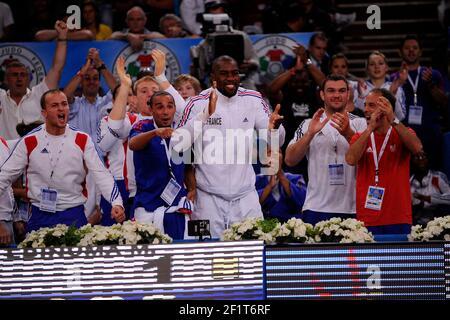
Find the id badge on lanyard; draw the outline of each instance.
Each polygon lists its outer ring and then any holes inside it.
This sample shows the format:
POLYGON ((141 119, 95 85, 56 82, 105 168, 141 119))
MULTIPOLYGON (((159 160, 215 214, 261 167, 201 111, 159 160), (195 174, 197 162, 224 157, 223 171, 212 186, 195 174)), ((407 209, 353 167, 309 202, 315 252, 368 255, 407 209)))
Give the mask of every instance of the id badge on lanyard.
POLYGON ((57 195, 57 191, 53 189, 47 188, 41 188, 41 198, 39 206, 40 210, 52 213, 55 213, 56 211, 57 195))
POLYGON ((170 206, 174 201, 181 189, 181 187, 177 182, 175 179, 171 178, 170 180, 163 191, 160 197, 170 206))
POLYGON ((409 107, 408 124, 421 125, 422 121, 423 107, 418 105, 418 94, 417 94, 420 75, 421 67, 420 68, 419 66, 417 75, 415 80, 413 83, 412 79, 408 73, 408 80, 413 90, 414 97, 413 100, 413 105, 410 105, 409 107))
POLYGON ((375 210, 381 210, 383 199, 385 192, 385 188, 374 186, 369 186, 366 198, 365 204, 365 208, 375 210))
POLYGON ((380 154, 378 156, 375 142, 374 133, 370 134, 371 142, 372 152, 375 168, 375 186, 371 185, 368 187, 368 191, 366 197, 365 208, 379 211, 382 207, 383 200, 385 193, 385 188, 378 186, 379 180, 379 164, 388 143, 390 135, 392 131, 392 127, 390 127, 385 137, 382 145, 380 150, 380 154))

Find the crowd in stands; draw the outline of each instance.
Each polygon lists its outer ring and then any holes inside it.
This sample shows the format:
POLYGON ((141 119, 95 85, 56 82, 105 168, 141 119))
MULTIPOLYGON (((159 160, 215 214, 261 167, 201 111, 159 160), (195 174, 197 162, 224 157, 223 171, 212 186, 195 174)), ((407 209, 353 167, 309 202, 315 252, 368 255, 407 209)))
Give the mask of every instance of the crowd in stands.
MULTIPOLYGON (((175 239, 188 239, 186 223, 190 218, 211 220, 211 235, 217 239, 228 225, 248 217, 276 218, 283 222, 294 216, 312 224, 333 217, 358 217, 375 233, 408 233, 413 223, 425 223, 439 215, 450 214, 450 186, 444 170, 444 135, 450 131, 449 81, 445 71, 421 64, 423 49, 420 37, 408 35, 397 45, 402 65, 389 65, 382 46, 367 57, 365 78, 356 77, 349 72, 349 62, 343 51, 342 32, 355 18, 355 14, 338 12, 333 1, 296 0, 268 1, 200 0, 78 1, 29 0, 23 2, 0 2, 0 41, 54 41, 56 45, 52 67, 41 82, 31 88, 29 70, 18 60, 13 59, 4 65, 4 88, 0 90, 0 245, 20 242, 27 232, 58 223, 111 225, 129 219, 154 223, 175 239), (140 51, 145 40, 171 38, 204 38, 199 46, 209 46, 200 18, 203 13, 229 15, 233 23, 230 32, 244 36, 244 56, 241 62, 225 54, 209 62, 207 72, 193 63, 191 74, 180 74, 171 84, 165 76, 166 58, 163 52, 152 49, 153 71, 142 71, 134 83, 126 72, 123 59, 119 57, 115 70, 109 70, 95 46, 97 40, 126 40, 134 51, 140 51), (314 32, 307 46, 298 45, 292 49, 295 55, 291 65, 272 79, 263 82, 259 76, 259 61, 248 33, 314 32), (228 137, 211 139, 210 129, 223 132, 240 129, 267 130, 265 140, 280 144, 277 148, 262 151, 271 162, 259 164, 199 161, 195 143, 200 138, 200 157, 228 153, 228 137), (67 43, 78 40, 92 41, 92 48, 86 52, 86 62, 64 87, 60 89, 60 78, 66 63, 67 43), (66 7, 76 2, 81 8, 81 29, 68 29, 66 7), (104 93, 99 82, 102 77, 110 90, 104 93), (267 174, 263 170, 274 165, 276 169, 267 174), (258 20, 252 16, 256 7, 259 14, 258 20)), ((241 139, 245 155, 251 154, 253 146, 241 139)))

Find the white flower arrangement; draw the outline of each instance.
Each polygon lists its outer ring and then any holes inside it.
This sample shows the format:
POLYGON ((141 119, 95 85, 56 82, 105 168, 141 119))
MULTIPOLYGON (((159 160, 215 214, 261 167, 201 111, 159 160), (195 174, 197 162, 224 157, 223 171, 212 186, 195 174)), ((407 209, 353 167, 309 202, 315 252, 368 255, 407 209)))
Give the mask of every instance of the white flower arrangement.
POLYGON ((314 228, 311 224, 303 222, 301 219, 291 218, 285 223, 281 227, 278 232, 277 238, 276 239, 277 243, 314 243, 314 228))
POLYGON ((342 220, 341 218, 333 218, 328 220, 319 222, 315 225, 314 230, 314 238, 315 242, 327 242, 350 243, 361 243, 374 242, 373 236, 367 229, 364 225, 364 223, 358 220, 349 218, 349 219, 342 220))
POLYGON ((241 222, 232 224, 230 228, 224 231, 222 238, 223 241, 255 240, 263 240, 267 244, 274 243, 281 227, 281 223, 276 219, 265 220, 261 218, 249 218, 241 222))
POLYGON ((425 228, 420 225, 412 226, 411 232, 408 236, 408 241, 429 241, 433 240, 450 241, 450 215, 448 216, 438 217, 428 222, 425 228))
POLYGON ((22 243, 19 244, 19 248, 39 248, 57 246, 83 246, 106 245, 114 245, 157 244, 164 244, 172 242, 172 238, 162 232, 152 224, 145 224, 132 221, 126 221, 122 224, 116 224, 108 227, 97 225, 96 226, 86 225, 78 229, 64 225, 58 225, 52 228, 43 228, 31 232, 22 243))

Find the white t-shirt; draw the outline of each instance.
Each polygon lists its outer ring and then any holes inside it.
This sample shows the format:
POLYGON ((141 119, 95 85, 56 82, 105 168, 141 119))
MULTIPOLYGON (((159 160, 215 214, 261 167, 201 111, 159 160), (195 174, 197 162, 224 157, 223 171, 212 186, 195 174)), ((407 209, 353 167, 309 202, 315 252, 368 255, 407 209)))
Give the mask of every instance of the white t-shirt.
MULTIPOLYGON (((308 161, 308 173, 309 179, 303 211, 308 210, 329 213, 345 213, 352 214, 356 213, 356 171, 355 167, 349 166, 345 160, 345 155, 349 147, 349 143, 336 129, 332 127, 329 121, 322 130, 317 133, 312 140, 306 154, 308 161), (343 164, 344 170, 344 185, 330 185, 329 172, 328 164, 337 164, 343 164)), ((359 118, 349 113, 350 122, 350 126, 355 133, 366 130, 366 118, 359 118)), ((291 140, 290 145, 299 140, 307 132, 311 119, 306 119, 299 126, 293 139, 291 140)), ((325 118, 325 112, 320 120, 325 118)))
POLYGON ((40 98, 49 89, 44 79, 43 81, 31 89, 27 89, 27 92, 17 106, 16 102, 10 97, 9 91, 0 89, 0 135, 4 137, 6 140, 10 140, 20 138, 16 130, 16 124, 23 122, 29 124, 36 121, 44 121, 41 113, 40 98))
POLYGON ((14 21, 12 13, 10 8, 8 4, 1 2, 0 3, 0 38, 4 36, 4 28, 5 28, 15 23, 14 22, 14 21))

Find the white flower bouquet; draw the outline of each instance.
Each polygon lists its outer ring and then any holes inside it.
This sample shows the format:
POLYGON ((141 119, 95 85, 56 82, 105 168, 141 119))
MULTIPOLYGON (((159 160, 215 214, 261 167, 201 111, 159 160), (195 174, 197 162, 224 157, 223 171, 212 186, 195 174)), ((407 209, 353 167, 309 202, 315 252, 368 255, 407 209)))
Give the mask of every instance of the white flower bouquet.
POLYGON ((227 241, 252 240, 263 240, 267 244, 274 243, 281 227, 281 223, 277 219, 273 219, 265 220, 261 218, 249 218, 241 222, 232 224, 230 228, 224 231, 222 236, 222 240, 227 241))
POLYGON ((308 223, 304 223, 301 219, 291 218, 286 222, 278 229, 278 233, 276 237, 276 243, 314 243, 314 226, 308 223))
POLYGON ((446 241, 450 241, 450 214, 449 216, 439 217, 432 220, 427 223, 426 227, 422 227, 421 225, 417 225, 412 227, 411 232, 408 236, 408 241, 428 241, 437 240, 446 241))
POLYGON ((163 244, 172 242, 172 238, 162 232, 152 224, 145 224, 132 221, 126 221, 122 224, 116 224, 108 227, 97 225, 96 226, 86 225, 78 229, 72 226, 70 227, 61 224, 51 228, 43 228, 29 233, 24 241, 19 244, 19 248, 37 248, 67 246, 83 246, 106 245, 123 245, 146 244, 163 244))
POLYGON ((315 225, 314 230, 314 238, 315 242, 324 242, 347 243, 361 243, 374 242, 373 236, 367 229, 361 221, 351 218, 343 220, 340 218, 333 218, 328 220, 319 222, 315 225))

